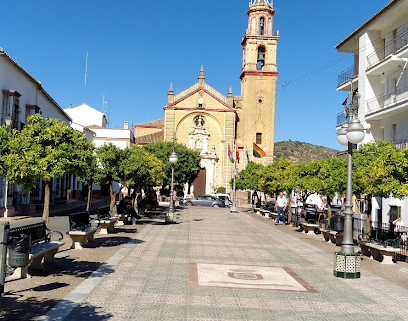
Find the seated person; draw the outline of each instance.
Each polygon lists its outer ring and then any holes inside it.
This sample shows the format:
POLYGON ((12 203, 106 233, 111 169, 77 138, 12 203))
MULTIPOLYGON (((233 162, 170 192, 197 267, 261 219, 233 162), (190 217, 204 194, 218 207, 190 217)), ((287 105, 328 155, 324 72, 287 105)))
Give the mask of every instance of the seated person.
POLYGON ((394 228, 394 232, 399 233, 401 233, 405 231, 405 224, 402 220, 401 217, 398 217, 397 219, 393 221, 394 228))
POLYGON ((132 206, 132 200, 130 196, 126 196, 126 197, 122 199, 117 207, 117 210, 119 214, 130 214, 132 218, 132 224, 136 224, 136 219, 141 219, 142 217, 138 215, 137 214, 135 210, 132 206))

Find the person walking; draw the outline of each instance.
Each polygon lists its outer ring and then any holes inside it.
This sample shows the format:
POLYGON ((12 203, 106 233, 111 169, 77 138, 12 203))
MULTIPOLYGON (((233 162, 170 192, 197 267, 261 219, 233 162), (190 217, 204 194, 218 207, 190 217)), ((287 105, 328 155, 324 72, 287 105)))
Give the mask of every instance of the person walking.
POLYGON ((275 209, 277 212, 277 217, 275 225, 278 225, 280 220, 280 216, 282 213, 282 221, 284 225, 285 223, 285 213, 287 206, 287 200, 282 191, 279 195, 277 198, 275 205, 275 209))

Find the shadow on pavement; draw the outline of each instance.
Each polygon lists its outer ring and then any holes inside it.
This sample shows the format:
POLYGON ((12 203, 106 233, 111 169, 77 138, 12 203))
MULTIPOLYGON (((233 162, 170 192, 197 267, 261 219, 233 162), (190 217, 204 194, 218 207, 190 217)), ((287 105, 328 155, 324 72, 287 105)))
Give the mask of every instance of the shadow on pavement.
MULTIPOLYGON (((0 319, 9 320, 31 320, 44 315, 60 301, 52 299, 29 298, 21 299, 21 297, 17 295, 14 296, 8 295, 0 299, 0 319)), ((113 314, 101 312, 102 308, 92 306, 84 304, 80 305, 74 310, 77 311, 78 318, 71 318, 68 316, 67 320, 80 320, 79 316, 84 320, 106 320, 112 317, 113 314)), ((74 305, 74 303, 66 301, 66 305, 74 305)))

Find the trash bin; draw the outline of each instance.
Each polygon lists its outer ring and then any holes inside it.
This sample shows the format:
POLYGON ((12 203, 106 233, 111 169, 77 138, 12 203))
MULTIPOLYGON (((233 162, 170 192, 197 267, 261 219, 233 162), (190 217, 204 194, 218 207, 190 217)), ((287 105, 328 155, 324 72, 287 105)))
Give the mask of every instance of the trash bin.
POLYGON ((336 215, 334 218, 334 230, 340 233, 344 231, 344 216, 342 215, 336 215))
POLYGON ((13 268, 24 267, 28 266, 29 262, 29 256, 31 241, 31 236, 29 235, 22 234, 15 236, 9 236, 9 243, 8 247, 9 251, 8 261, 8 265, 13 268))

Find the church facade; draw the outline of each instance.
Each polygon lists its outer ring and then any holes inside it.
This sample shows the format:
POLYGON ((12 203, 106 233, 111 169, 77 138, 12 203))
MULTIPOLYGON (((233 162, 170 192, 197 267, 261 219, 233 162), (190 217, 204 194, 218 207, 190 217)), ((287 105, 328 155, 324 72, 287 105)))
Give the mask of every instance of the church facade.
POLYGON ((195 195, 214 192, 218 187, 225 187, 229 190, 229 182, 236 165, 238 170, 243 169, 247 162, 246 149, 251 159, 253 142, 260 146, 266 154, 264 158, 252 160, 266 164, 273 162, 274 145, 275 107, 276 83, 278 74, 276 60, 278 34, 273 32, 273 18, 275 11, 269 0, 255 0, 250 3, 248 14, 248 26, 242 42, 243 50, 243 60, 241 78, 241 96, 233 96, 231 88, 226 96, 206 83, 203 67, 201 68, 197 83, 175 95, 171 84, 168 96, 168 102, 164 109, 164 119, 135 126, 136 143, 142 145, 159 140, 170 141, 174 140, 200 152, 202 170, 193 187, 186 186, 186 193, 195 195), (229 160, 232 155, 235 159, 237 153, 241 162, 234 163, 229 160))

